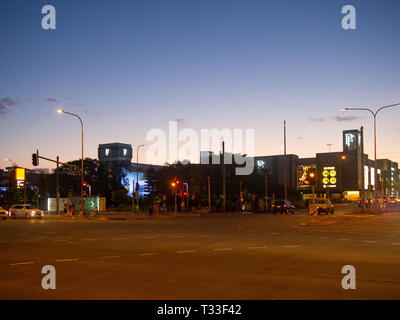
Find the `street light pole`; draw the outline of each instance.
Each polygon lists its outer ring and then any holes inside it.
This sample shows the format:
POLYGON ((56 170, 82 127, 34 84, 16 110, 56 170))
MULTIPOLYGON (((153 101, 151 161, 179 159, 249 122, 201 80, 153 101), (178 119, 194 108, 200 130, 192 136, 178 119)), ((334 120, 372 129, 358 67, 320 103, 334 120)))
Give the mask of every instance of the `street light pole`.
POLYGON ((370 112, 373 116, 374 122, 374 193, 375 203, 379 202, 378 201, 377 192, 377 149, 376 128, 376 117, 379 112, 384 109, 397 106, 400 106, 400 102, 395 104, 389 105, 381 107, 375 111, 375 112, 368 108, 342 108, 342 111, 366 111, 370 112))
POLYGON ((84 148, 83 129, 83 122, 80 116, 76 114, 68 112, 62 109, 58 109, 57 112, 61 114, 63 113, 77 117, 79 119, 81 126, 81 205, 82 215, 84 212, 84 206, 83 193, 84 173, 84 148))
MULTIPOLYGON (((135 197, 137 194, 137 201, 136 205, 138 206, 139 202, 138 203, 139 195, 138 188, 139 184, 138 179, 138 159, 140 146, 141 147, 145 146, 143 145, 145 144, 140 144, 139 146, 138 144, 137 150, 137 154, 136 161, 137 159, 136 166, 136 180, 135 197)), ((135 210, 136 212, 136 208, 135 206, 135 210)))

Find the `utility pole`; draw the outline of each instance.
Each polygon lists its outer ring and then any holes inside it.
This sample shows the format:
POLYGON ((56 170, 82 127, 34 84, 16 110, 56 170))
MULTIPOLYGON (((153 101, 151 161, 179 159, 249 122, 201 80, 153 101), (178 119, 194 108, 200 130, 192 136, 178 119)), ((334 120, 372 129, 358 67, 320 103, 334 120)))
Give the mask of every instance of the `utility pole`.
POLYGON ((227 211, 226 210, 226 176, 225 159, 225 143, 223 140, 222 145, 222 176, 223 182, 222 180, 223 188, 223 212, 227 211))
POLYGON ((268 172, 265 168, 265 208, 267 211, 268 207, 268 172))
POLYGON ((174 194, 174 212, 176 216, 177 213, 177 193, 175 189, 174 194))
POLYGON ((361 143, 361 147, 360 145, 361 151, 361 174, 361 199, 362 203, 361 208, 362 206, 362 212, 366 211, 365 210, 365 192, 364 183, 365 185, 364 176, 364 135, 363 126, 360 127, 361 143))
POLYGON ((286 148, 286 121, 284 121, 284 199, 287 200, 287 165, 286 148))
POLYGON ((211 212, 211 189, 210 180, 210 176, 208 176, 208 212, 211 212))
POLYGON ((135 180, 132 180, 132 213, 135 213, 135 180))
POLYGON ((56 171, 56 207, 57 215, 61 214, 60 213, 59 204, 60 195, 59 188, 59 156, 56 157, 57 162, 56 171))

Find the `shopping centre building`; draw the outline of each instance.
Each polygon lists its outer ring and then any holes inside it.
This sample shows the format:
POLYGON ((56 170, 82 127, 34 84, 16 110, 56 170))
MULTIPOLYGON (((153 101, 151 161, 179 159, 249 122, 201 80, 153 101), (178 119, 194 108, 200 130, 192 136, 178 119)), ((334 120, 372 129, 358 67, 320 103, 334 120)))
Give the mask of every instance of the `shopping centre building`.
MULTIPOLYGON (((333 199, 359 200, 362 190, 366 190, 365 198, 373 198, 375 180, 374 161, 368 158, 367 154, 362 154, 362 139, 360 130, 347 130, 343 132, 343 152, 337 152, 317 153, 315 157, 311 158, 300 158, 296 155, 291 154, 287 155, 263 156, 255 157, 255 163, 258 168, 266 170, 281 184, 284 184, 285 176, 288 188, 297 189, 302 193, 304 198, 309 197, 312 191, 310 186, 303 183, 304 173, 311 167, 315 167, 317 171, 317 184, 314 191, 320 196, 328 196, 333 199)), ((377 162, 377 186, 378 196, 399 196, 398 190, 394 187, 399 184, 400 178, 398 163, 387 159, 379 159, 377 162)))

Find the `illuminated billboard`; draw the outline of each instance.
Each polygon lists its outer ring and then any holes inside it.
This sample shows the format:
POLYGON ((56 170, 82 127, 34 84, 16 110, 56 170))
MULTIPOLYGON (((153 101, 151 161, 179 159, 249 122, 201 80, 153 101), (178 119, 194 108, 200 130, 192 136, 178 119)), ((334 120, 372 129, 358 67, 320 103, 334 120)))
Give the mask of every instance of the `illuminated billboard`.
POLYGON ((25 181, 25 169, 23 168, 15 168, 15 180, 20 181, 25 181))
POLYGON ((346 152, 351 152, 358 151, 359 148, 361 144, 361 135, 359 130, 345 130, 347 131, 343 131, 343 151, 346 152))
POLYGON ((337 172, 336 167, 325 167, 323 168, 322 177, 322 182, 323 188, 333 188, 337 186, 337 172))
POLYGON ((307 178, 308 178, 308 173, 310 169, 311 168, 315 168, 315 166, 311 165, 303 165, 297 167, 297 187, 299 190, 310 189, 311 187, 309 182, 307 178))

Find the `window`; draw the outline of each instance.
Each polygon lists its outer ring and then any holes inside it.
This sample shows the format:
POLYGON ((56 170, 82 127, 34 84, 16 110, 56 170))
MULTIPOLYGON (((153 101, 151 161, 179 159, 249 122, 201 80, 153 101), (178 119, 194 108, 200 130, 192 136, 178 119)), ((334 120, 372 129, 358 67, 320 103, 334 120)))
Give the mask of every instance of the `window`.
POLYGON ((109 156, 110 150, 111 149, 107 148, 105 150, 105 156, 109 156))

